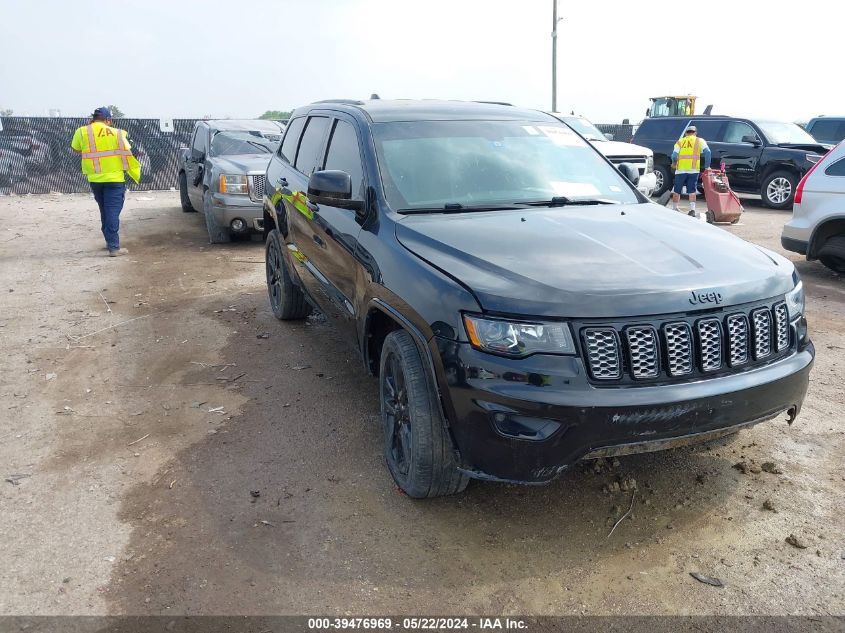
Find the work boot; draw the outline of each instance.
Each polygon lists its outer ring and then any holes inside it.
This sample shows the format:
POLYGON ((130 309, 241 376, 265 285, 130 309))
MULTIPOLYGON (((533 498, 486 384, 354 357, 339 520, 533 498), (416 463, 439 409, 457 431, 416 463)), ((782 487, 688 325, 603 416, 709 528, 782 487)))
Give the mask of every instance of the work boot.
POLYGON ((128 250, 124 248, 120 248, 116 249, 109 249, 109 256, 112 257, 116 257, 128 254, 128 250))

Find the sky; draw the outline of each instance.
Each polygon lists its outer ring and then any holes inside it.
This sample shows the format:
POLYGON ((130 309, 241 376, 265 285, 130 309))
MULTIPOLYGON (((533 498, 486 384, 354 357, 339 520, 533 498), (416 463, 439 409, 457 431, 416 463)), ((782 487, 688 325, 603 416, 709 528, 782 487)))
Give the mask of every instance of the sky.
MULTIPOLYGON (((530 108, 551 110, 552 0, 146 0, 142 2, 100 2, 56 0, 0 0, 0 108, 38 117, 58 108, 64 116, 83 116, 99 105, 116 104, 129 117, 255 117, 267 110, 288 110, 321 98, 367 98, 374 92, 385 98, 431 98, 504 101, 530 108)), ((651 96, 692 93, 699 96, 698 113, 709 103, 717 113, 802 121, 821 114, 845 115, 845 83, 841 79, 839 39, 818 18, 827 14, 831 25, 843 16, 829 0, 700 2, 642 2, 607 0, 558 0, 558 111, 579 113, 598 123, 639 122, 651 96)))

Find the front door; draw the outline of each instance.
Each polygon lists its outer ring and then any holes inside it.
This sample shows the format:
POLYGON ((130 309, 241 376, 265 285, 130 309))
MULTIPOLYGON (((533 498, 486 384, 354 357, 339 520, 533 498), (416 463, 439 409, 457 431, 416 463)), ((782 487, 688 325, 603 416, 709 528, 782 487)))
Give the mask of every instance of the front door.
POLYGON ((202 171, 204 166, 207 149, 206 129, 204 125, 198 124, 195 128, 191 142, 185 168, 187 183, 187 190, 190 201, 195 209, 202 209, 203 202, 202 181, 202 171))
POLYGON ((725 129, 723 142, 717 144, 712 148, 714 167, 724 161, 726 171, 731 187, 736 190, 756 192, 760 189, 756 177, 758 164, 762 151, 762 141, 754 129, 747 123, 740 121, 728 121, 725 129), (748 142, 749 137, 757 138, 757 143, 748 142))

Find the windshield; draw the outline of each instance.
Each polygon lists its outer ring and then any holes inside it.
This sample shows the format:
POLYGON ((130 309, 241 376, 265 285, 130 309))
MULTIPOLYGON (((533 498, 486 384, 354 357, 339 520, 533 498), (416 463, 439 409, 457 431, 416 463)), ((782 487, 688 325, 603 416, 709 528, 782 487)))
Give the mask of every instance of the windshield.
POLYGON ((607 139, 603 133, 587 120, 580 117, 562 117, 563 121, 587 139, 591 141, 606 141, 607 139))
POLYGON ((794 144, 819 144, 811 135, 794 123, 757 121, 757 124, 762 130, 769 141, 774 144, 781 144, 785 143, 794 144))
POLYGON ((263 136, 258 132, 220 132, 213 137, 210 150, 210 156, 217 156, 272 153, 278 148, 279 144, 277 140, 272 140, 263 136))
POLYGON ((572 201, 597 198, 612 203, 638 203, 639 199, 626 179, 603 159, 598 152, 566 126, 558 122, 506 121, 428 121, 377 123, 372 126, 386 199, 393 209, 435 208, 450 204, 465 207, 489 205, 510 205, 562 197, 572 201))

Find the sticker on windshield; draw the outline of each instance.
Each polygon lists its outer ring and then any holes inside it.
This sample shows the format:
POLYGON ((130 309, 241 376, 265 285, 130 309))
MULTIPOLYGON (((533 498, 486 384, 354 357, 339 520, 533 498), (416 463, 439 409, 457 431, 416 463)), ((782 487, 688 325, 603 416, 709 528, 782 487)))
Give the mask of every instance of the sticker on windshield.
POLYGON ((621 188, 615 185, 610 185, 609 188, 611 191, 616 192, 620 192, 622 191, 621 188))
POLYGON ((575 197, 587 196, 587 197, 599 195, 600 191, 591 183, 556 181, 550 181, 550 184, 556 194, 570 198, 575 197))
POLYGON ((537 126, 540 132, 552 140, 556 145, 575 146, 580 145, 578 136, 571 129, 563 127, 543 126, 537 126))
POLYGON ((533 126, 522 126, 523 129, 530 135, 538 135, 541 133, 533 126))

